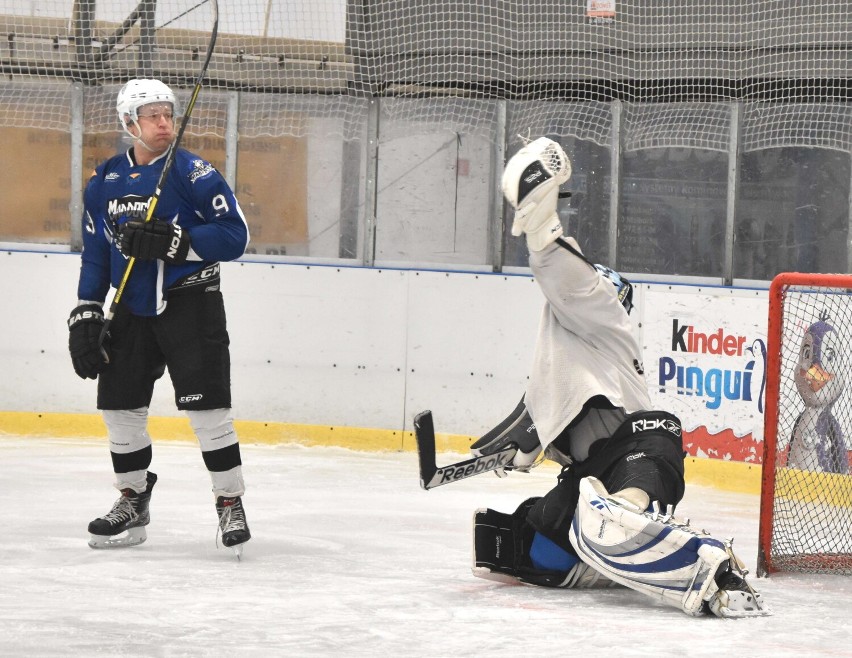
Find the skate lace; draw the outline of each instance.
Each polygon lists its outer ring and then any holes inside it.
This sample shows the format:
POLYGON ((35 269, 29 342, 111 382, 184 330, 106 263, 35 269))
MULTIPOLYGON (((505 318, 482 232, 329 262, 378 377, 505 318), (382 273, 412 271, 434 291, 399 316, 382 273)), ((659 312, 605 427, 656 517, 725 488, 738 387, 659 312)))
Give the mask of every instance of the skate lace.
POLYGON ((223 535, 233 531, 244 530, 246 526, 244 511, 240 502, 235 502, 229 505, 224 505, 219 522, 219 527, 223 535))
POLYGON ((138 515, 135 507, 129 497, 123 495, 114 503, 113 507, 103 518, 111 524, 121 523, 125 520, 133 521, 137 519, 138 515))
POLYGON ((654 521, 657 521, 671 527, 676 528, 699 537, 704 536, 710 536, 705 530, 699 530, 690 526, 690 518, 676 518, 674 515, 674 506, 668 505, 665 511, 662 511, 659 501, 652 501, 650 508, 644 512, 644 516, 654 521))

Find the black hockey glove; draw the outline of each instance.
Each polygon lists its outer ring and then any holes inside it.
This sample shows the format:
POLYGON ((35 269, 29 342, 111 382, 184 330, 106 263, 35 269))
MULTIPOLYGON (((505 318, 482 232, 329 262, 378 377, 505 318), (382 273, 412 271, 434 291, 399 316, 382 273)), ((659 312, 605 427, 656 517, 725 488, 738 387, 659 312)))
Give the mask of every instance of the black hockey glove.
POLYGON ((160 259, 170 264, 178 264, 186 260, 190 245, 189 235, 179 225, 160 220, 154 219, 148 222, 136 221, 129 221, 121 225, 119 236, 120 251, 127 256, 143 260, 160 259))
POLYGON ((100 371, 106 363, 106 353, 99 343, 100 334, 105 322, 102 309, 98 304, 85 304, 77 307, 72 311, 68 320, 69 332, 69 349, 74 369, 77 375, 82 378, 96 379, 100 371))

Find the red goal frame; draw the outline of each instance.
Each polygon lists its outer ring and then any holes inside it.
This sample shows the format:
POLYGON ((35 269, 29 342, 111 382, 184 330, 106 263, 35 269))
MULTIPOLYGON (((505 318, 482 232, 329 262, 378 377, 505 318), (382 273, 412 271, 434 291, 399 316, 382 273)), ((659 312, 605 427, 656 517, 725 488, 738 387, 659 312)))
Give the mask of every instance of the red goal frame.
MULTIPOLYGON (((777 564, 772 553, 772 536, 774 517, 774 500, 776 489, 776 461, 778 442, 779 406, 781 389, 782 346, 785 300, 790 286, 820 288, 832 288, 852 290, 852 274, 821 274, 790 272, 777 275, 770 284, 767 334, 766 391, 764 421, 764 438, 759 523, 757 573, 762 576, 787 569, 777 564)), ((852 555, 829 553, 802 555, 794 570, 813 572, 831 572, 842 569, 852 559, 852 555)))

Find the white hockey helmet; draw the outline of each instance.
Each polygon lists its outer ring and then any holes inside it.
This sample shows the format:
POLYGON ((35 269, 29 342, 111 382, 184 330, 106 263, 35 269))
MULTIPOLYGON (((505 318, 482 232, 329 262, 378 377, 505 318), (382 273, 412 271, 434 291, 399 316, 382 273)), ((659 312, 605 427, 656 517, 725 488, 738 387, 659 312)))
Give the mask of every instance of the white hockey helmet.
POLYGON ((120 123, 126 132, 128 119, 134 123, 138 122, 138 109, 145 105, 153 103, 171 103, 174 114, 178 114, 178 109, 176 97, 172 90, 164 83, 155 79, 134 79, 127 82, 119 91, 116 102, 116 108, 120 123))

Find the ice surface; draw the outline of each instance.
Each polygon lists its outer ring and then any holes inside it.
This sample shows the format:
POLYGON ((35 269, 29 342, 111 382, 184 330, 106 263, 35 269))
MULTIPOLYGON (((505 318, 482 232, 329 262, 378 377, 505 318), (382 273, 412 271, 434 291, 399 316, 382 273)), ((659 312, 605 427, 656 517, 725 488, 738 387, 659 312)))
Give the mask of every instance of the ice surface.
MULTIPOLYGON (((248 492, 244 499, 252 536, 239 563, 229 549, 215 546, 216 520, 209 480, 196 445, 170 442, 155 443, 153 469, 160 477, 152 499, 147 543, 134 548, 94 551, 87 546, 87 522, 107 512, 116 497, 105 441, 0 437, 0 498, 4 517, 0 541, 0 656, 430 656, 576 656, 580 658, 635 656, 791 657, 852 656, 852 578, 782 574, 754 581, 775 613, 772 617, 741 620, 690 617, 629 590, 575 591, 504 585, 475 578, 470 573, 470 526, 473 510, 485 506, 511 512, 525 497, 543 494, 553 485, 556 471, 546 467, 502 479, 486 474, 426 492, 419 487, 416 458, 413 453, 362 453, 336 448, 242 445, 248 492)), ((735 536, 734 546, 753 571, 756 556, 758 497, 691 486, 677 512, 721 537, 735 536)), ((439 455, 439 464, 460 459, 462 455, 439 455)))

